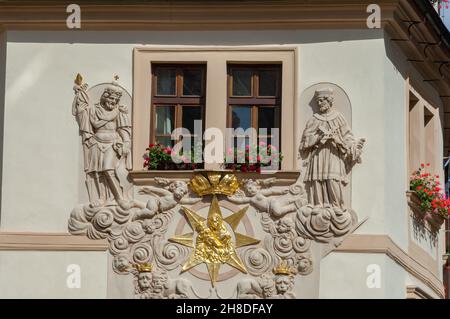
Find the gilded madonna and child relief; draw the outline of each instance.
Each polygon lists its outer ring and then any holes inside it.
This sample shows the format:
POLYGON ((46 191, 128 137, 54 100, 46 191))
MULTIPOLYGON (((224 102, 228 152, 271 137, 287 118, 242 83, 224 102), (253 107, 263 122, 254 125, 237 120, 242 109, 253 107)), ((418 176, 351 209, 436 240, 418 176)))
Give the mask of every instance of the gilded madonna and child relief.
POLYGON ((276 177, 245 178, 240 180, 230 171, 195 171, 189 180, 167 179, 159 176, 136 190, 127 175, 131 167, 131 96, 117 82, 118 76, 114 81, 89 88, 78 74, 75 82, 72 112, 79 126, 84 162, 84 169, 89 202, 75 206, 70 216, 68 226, 72 234, 86 236, 91 239, 108 239, 109 251, 113 257, 112 270, 133 280, 134 290, 125 294, 140 299, 167 298, 283 298, 288 299, 297 298, 304 288, 300 279, 311 274, 319 263, 313 247, 319 243, 336 245, 356 227, 357 217, 346 201, 345 190, 353 166, 360 161, 365 140, 354 137, 344 115, 335 109, 333 87, 322 87, 314 91, 313 101, 317 103, 317 111, 306 124, 299 147, 304 169, 298 180, 290 186, 278 186, 276 177))

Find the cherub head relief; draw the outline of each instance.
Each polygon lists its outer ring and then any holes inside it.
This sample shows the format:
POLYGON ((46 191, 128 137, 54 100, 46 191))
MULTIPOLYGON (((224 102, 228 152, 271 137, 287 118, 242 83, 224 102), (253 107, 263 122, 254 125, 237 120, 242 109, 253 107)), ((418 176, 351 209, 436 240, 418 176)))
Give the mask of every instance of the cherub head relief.
POLYGON ((310 274, 313 270, 313 263, 312 258, 310 254, 297 254, 296 257, 296 266, 298 273, 302 275, 306 275, 310 274))
POLYGON ((130 263, 127 255, 120 254, 120 255, 115 256, 113 262, 113 268, 118 272, 124 272, 128 271, 130 267, 130 263))
POLYGON ((295 223, 291 217, 289 216, 285 216, 276 222, 276 228, 279 234, 288 233, 295 229, 295 223))
POLYGON ((244 181, 243 188, 246 195, 247 196, 251 197, 256 195, 259 191, 261 187, 258 182, 252 179, 249 179, 244 181))
POLYGON ((188 195, 188 187, 185 181, 175 181, 169 184, 168 190, 173 193, 174 197, 178 200, 181 200, 187 193, 188 195))
POLYGON ((153 234, 158 227, 159 226, 161 226, 153 219, 144 219, 142 223, 142 227, 145 232, 145 233, 149 234, 153 234))

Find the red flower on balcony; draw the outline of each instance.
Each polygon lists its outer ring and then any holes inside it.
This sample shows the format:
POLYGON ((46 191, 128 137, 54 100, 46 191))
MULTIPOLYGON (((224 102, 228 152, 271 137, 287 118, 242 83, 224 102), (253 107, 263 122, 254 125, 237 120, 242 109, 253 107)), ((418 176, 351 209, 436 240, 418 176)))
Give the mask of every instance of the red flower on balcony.
POLYGON ((437 215, 443 218, 447 218, 450 210, 450 199, 446 198, 445 194, 441 193, 443 188, 439 187, 440 183, 438 179, 439 175, 433 175, 425 171, 425 167, 430 165, 422 163, 417 171, 413 173, 410 179, 410 189, 416 193, 420 201, 420 205, 423 211, 432 214, 437 215))

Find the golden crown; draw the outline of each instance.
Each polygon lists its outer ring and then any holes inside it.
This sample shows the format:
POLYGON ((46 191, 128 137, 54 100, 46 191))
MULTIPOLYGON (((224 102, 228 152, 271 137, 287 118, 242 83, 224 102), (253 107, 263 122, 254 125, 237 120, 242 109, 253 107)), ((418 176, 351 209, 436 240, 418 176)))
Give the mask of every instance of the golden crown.
POLYGON ((138 271, 138 272, 142 273, 143 272, 152 272, 152 265, 148 263, 144 263, 140 264, 135 264, 135 266, 138 271))
POLYGON ((288 266, 286 262, 282 261, 278 266, 273 269, 273 273, 276 275, 289 275, 293 274, 293 272, 292 268, 288 266))
POLYGON ((235 175, 226 173, 224 176, 221 172, 207 172, 206 177, 201 174, 197 174, 189 183, 189 185, 194 192, 201 196, 212 194, 221 194, 229 196, 234 194, 239 188, 239 183, 235 175))

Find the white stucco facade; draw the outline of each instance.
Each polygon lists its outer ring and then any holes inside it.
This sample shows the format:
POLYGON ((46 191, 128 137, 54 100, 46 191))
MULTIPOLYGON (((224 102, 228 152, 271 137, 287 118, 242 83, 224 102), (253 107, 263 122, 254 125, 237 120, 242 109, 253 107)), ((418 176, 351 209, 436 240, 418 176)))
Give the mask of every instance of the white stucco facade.
MULTIPOLYGON (((0 39, 0 57, 6 52, 6 65, 0 69, 0 97, 5 83, 3 121, 0 232, 68 233, 67 224, 70 212, 77 203, 87 202, 82 161, 82 150, 76 124, 71 113, 73 78, 80 72, 90 85, 109 81, 115 73, 120 76, 120 84, 133 93, 133 49, 139 46, 165 47, 172 46, 287 46, 296 48, 296 87, 298 100, 305 89, 317 83, 326 82, 333 83, 344 90, 351 103, 351 126, 354 134, 366 138, 362 164, 355 166, 352 172, 351 202, 361 224, 354 233, 358 235, 384 235, 389 237, 395 245, 408 254, 410 238, 409 233, 408 205, 405 193, 409 189, 407 117, 407 77, 413 78, 415 82, 422 83, 420 76, 382 30, 324 30, 211 31, 147 31, 110 32, 106 31, 6 31, 0 39)), ((11 251, 0 251, 0 288, 0 297, 106 298, 109 294, 107 281, 109 265, 106 251, 11 251), (67 266, 73 263, 82 266, 82 288, 69 290, 65 284, 67 266), (18 266, 33 263, 33 275, 29 275, 18 266)), ((321 260, 319 273, 318 298, 406 298, 406 287, 411 284, 421 287, 434 297, 439 297, 434 290, 388 254, 379 251, 349 252, 333 251, 321 260), (367 267, 372 264, 379 265, 381 272, 381 287, 367 287, 367 267)), ((438 93, 425 84, 419 90, 426 90, 436 107, 440 107, 438 93)), ((440 265, 443 242, 439 240, 438 245, 429 255, 440 265)), ((134 110, 145 105, 133 105, 134 110)), ((442 278, 440 266, 437 278, 442 278)), ((133 157, 140 153, 134 149, 133 157)))

